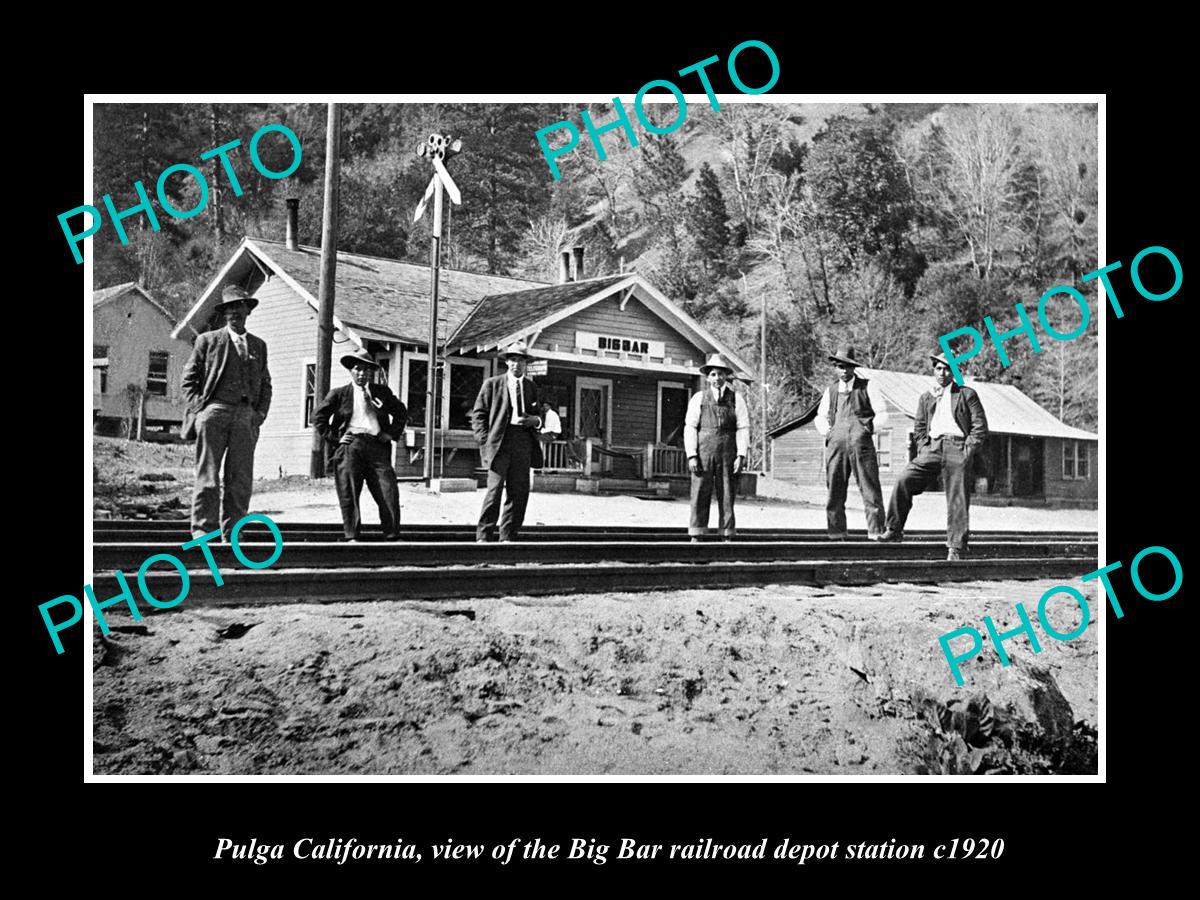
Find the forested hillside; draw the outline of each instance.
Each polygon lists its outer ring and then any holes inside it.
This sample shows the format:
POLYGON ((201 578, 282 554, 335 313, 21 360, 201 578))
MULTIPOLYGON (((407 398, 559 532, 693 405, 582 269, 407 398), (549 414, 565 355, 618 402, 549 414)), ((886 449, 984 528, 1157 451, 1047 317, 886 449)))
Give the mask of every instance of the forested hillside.
MULTIPOLYGON (((533 137, 536 130, 564 118, 578 119, 578 107, 552 105, 374 104, 344 106, 339 249, 427 263, 429 216, 413 226, 411 217, 431 174, 414 149, 432 130, 463 139, 463 152, 448 163, 464 199, 450 216, 444 261, 452 267, 552 279, 557 248, 584 244, 588 276, 637 269, 755 364, 759 362, 759 317, 765 299, 768 319, 769 426, 793 415, 832 378, 824 356, 835 344, 850 341, 867 365, 925 372, 938 335, 993 315, 1001 328, 1015 326, 1014 303, 1032 308, 1050 286, 1074 283, 1097 266, 1097 124, 1095 107, 1060 105, 835 105, 723 104, 721 112, 691 104, 683 128, 665 137, 639 131, 636 149, 616 130, 603 137, 608 159, 598 160, 585 133, 573 154, 559 158, 562 179, 555 182, 533 137)), ((285 197, 300 196, 300 241, 315 246, 320 239, 326 108, 318 104, 97 105, 94 117, 96 199, 108 191, 119 210, 137 203, 132 183, 140 178, 151 194, 159 171, 183 161, 202 168, 211 187, 207 209, 186 221, 160 214, 161 232, 150 231, 143 215, 126 219, 131 245, 121 247, 108 223, 94 238, 97 287, 134 279, 181 315, 245 234, 283 238, 285 197), (251 167, 246 145, 257 128, 274 121, 291 127, 301 139, 304 160, 295 175, 268 181, 251 167), (200 163, 199 153, 237 138, 244 144, 232 157, 245 193, 236 197, 217 159, 200 163)), ((1009 342, 1013 366, 1001 369, 994 353, 985 352, 967 369, 968 375, 1015 384, 1069 424, 1097 429, 1096 316, 1087 333, 1071 343, 1046 340, 1036 356, 1025 339, 1009 342)), ((175 175, 166 186, 174 206, 187 210, 198 203, 195 181, 175 175)), ((263 162, 282 170, 291 156, 287 141, 274 134, 261 143, 263 162)), ((1061 331, 1072 331, 1079 312, 1061 303, 1061 331)), ((611 106, 590 108, 598 124, 612 119, 611 106)), ((749 392, 758 421, 758 390, 749 392)))

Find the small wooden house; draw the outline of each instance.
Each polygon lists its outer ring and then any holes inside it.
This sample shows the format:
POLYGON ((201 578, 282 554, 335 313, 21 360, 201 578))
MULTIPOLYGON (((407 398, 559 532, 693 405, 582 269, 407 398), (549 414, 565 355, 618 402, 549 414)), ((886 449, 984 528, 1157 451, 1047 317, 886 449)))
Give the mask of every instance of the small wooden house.
MULTIPOLYGON (((989 435, 976 468, 976 499, 986 501, 1092 507, 1098 505, 1097 435, 1066 425, 1014 386, 968 380, 967 384, 978 392, 989 424, 989 435)), ((856 372, 876 385, 888 405, 889 423, 875 434, 881 484, 889 489, 915 452, 912 446, 912 428, 920 395, 934 385, 931 376, 861 367, 856 372)), ((801 415, 771 430, 771 471, 776 478, 811 487, 825 488, 824 440, 813 423, 817 408, 815 403, 801 415)))
MULTIPOLYGON (((137 284, 132 282, 93 291, 93 422, 96 433, 111 435, 165 436, 179 428, 186 408, 179 388, 182 369, 191 351, 190 340, 173 335, 174 317, 137 284)), ((186 327, 180 333, 192 334, 186 327)))

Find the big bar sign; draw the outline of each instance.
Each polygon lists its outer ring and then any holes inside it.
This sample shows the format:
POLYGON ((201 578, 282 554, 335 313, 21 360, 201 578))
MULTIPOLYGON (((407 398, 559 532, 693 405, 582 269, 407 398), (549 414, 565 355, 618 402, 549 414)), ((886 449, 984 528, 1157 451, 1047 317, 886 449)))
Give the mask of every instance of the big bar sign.
POLYGON ((575 348, 595 351, 599 354, 605 352, 623 352, 639 354, 649 357, 661 359, 666 356, 665 342, 641 340, 634 338, 612 336, 576 330, 575 335, 575 348))

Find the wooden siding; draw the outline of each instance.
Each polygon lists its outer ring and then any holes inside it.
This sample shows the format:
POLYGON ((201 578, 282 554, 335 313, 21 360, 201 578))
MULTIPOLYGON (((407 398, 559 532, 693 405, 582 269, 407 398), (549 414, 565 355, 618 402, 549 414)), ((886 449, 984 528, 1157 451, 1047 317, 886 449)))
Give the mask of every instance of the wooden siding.
MULTIPOLYGON (((270 410, 261 430, 255 458, 256 476, 266 478, 309 473, 313 429, 304 427, 304 382, 305 364, 315 362, 316 352, 317 315, 307 302, 281 279, 277 277, 267 281, 254 294, 260 302, 247 321, 248 330, 267 342, 268 368, 272 378, 273 398, 270 410)), ((340 330, 335 330, 331 388, 349 383, 350 373, 338 363, 338 356, 355 348, 340 330)))
POLYGON ((180 388, 180 380, 183 367, 191 351, 191 344, 185 340, 177 340, 169 337, 174 324, 135 290, 93 308, 93 344, 108 345, 107 391, 103 394, 94 394, 98 416, 124 418, 130 415, 125 390, 130 383, 145 389, 151 351, 168 352, 167 397, 147 396, 145 415, 147 419, 181 422, 185 409, 180 388))
POLYGON ((1076 500, 1091 501, 1094 505, 1098 500, 1098 484, 1097 477, 1098 455, 1098 444, 1094 441, 1080 441, 1081 448, 1087 449, 1089 460, 1087 479, 1064 479, 1063 474, 1063 464, 1062 459, 1064 439, 1048 438, 1045 442, 1044 471, 1045 496, 1049 499, 1076 500))
POLYGON ((561 352, 574 352, 576 330, 606 335, 664 342, 666 355, 679 365, 690 359, 697 368, 707 357, 702 349, 692 344, 636 298, 631 298, 622 312, 620 308, 620 291, 584 310, 545 329, 537 339, 535 347, 553 350, 557 343, 561 352))
MULTIPOLYGON (((771 441, 771 473, 774 477, 804 486, 826 488, 824 438, 817 430, 815 424, 809 423, 771 441)), ((885 488, 892 486, 908 461, 908 434, 914 422, 897 407, 888 403, 889 421, 880 431, 886 435, 891 453, 890 467, 880 467, 880 483, 885 488)))

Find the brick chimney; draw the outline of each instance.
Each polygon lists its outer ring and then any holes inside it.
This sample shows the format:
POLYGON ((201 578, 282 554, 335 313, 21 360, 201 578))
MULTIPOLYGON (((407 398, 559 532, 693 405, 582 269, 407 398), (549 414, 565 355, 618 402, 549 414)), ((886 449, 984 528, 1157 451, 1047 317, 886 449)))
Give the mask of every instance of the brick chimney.
POLYGON ((286 234, 285 241, 287 250, 299 250, 298 237, 298 214, 299 198, 286 198, 287 211, 286 218, 286 234))

